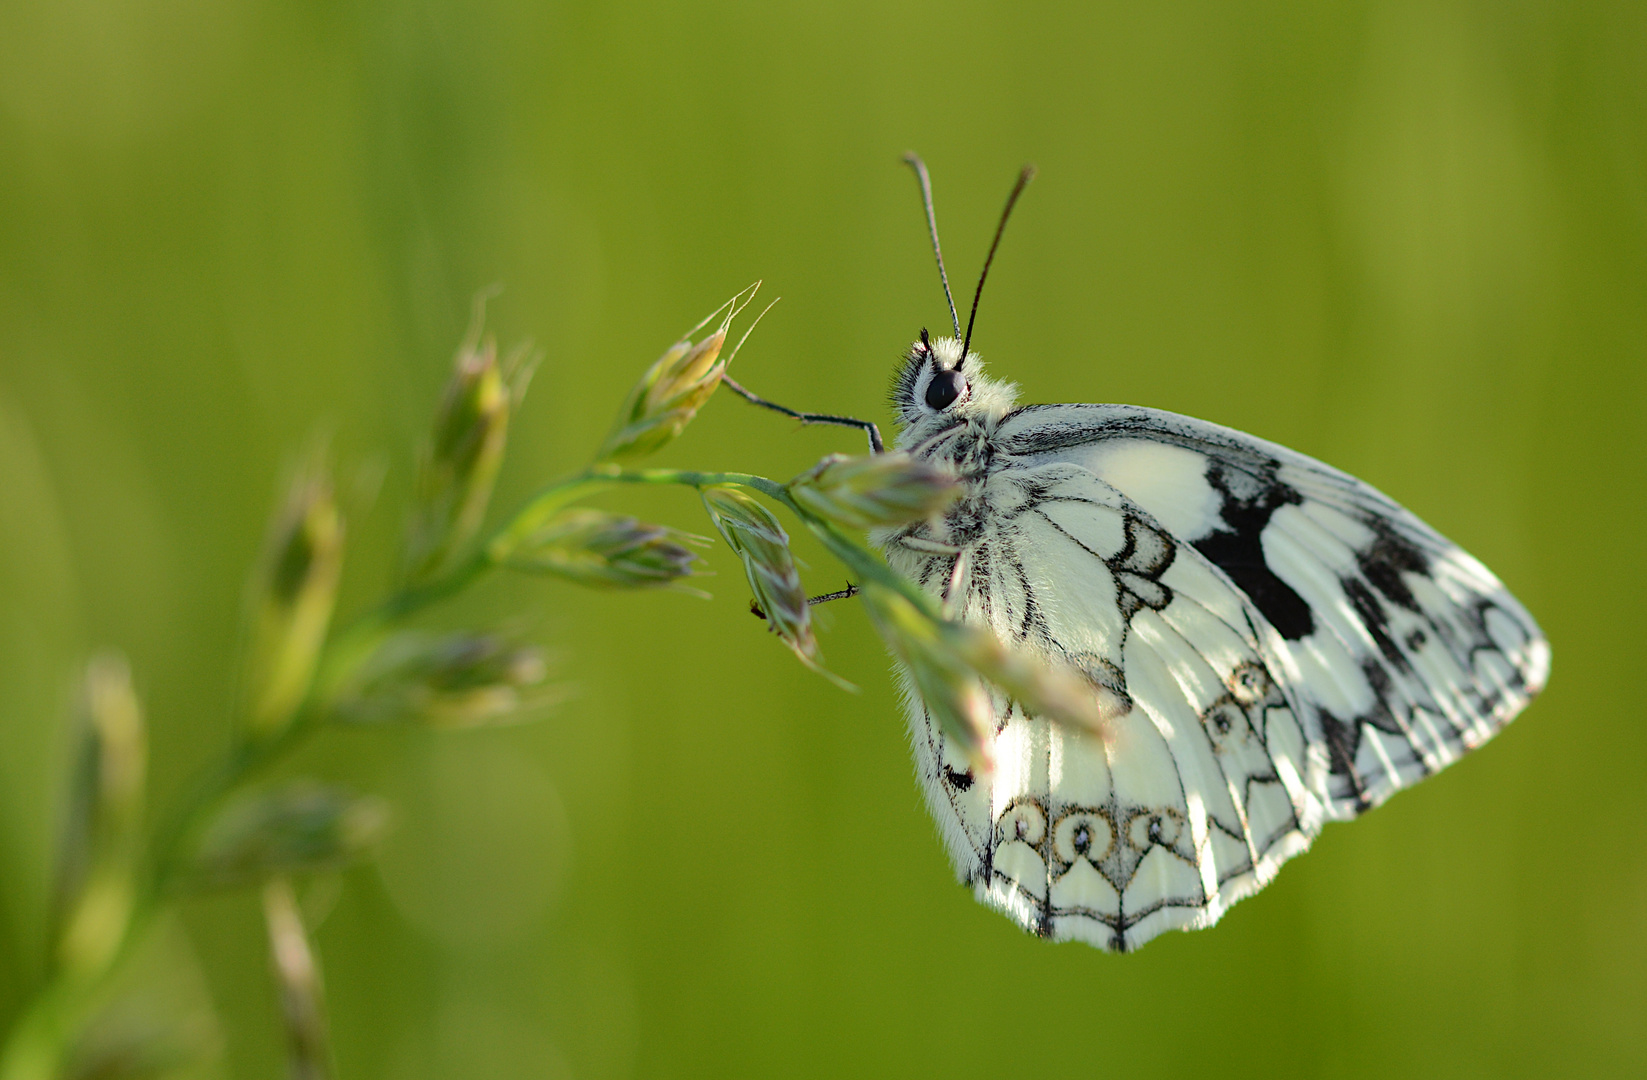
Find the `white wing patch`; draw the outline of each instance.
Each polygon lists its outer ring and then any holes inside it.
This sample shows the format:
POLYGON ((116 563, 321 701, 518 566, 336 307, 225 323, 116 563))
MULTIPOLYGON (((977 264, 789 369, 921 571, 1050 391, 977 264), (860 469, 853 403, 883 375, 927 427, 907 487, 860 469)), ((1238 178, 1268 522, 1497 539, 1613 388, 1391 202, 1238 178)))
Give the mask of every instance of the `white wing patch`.
POLYGON ((955 579, 954 609, 1011 641, 1077 665, 1101 692, 1130 705, 1105 738, 1064 730, 999 700, 995 776, 975 779, 911 692, 908 698, 918 771, 959 873, 983 899, 1040 935, 1129 951, 1163 930, 1208 927, 1234 902, 1262 887, 1286 859, 1304 850, 1325 820, 1352 817, 1486 741, 1544 685, 1549 650, 1534 621, 1483 566, 1375 490, 1308 458, 1235 432, 1169 414, 1117 406, 1045 406, 1020 410, 999 423, 933 441, 974 477, 971 494, 938 527, 907 530, 887 546, 893 564, 940 594, 955 579), (960 557, 937 556, 927 540, 963 550, 960 557))

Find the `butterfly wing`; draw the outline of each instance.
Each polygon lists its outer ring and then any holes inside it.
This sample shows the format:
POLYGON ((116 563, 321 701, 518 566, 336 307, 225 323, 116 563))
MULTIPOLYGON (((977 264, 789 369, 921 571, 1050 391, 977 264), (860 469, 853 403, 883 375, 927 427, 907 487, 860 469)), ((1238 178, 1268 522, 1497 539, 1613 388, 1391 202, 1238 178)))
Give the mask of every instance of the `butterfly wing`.
POLYGON ((998 446, 1026 464, 1069 463, 1087 469, 1143 508, 1241 590, 1261 617, 1263 654, 1293 696, 1308 744, 1325 752, 1325 774, 1312 771, 1305 779, 1332 819, 1351 818, 1485 742, 1528 703, 1548 678, 1549 648, 1535 621, 1483 565, 1377 490, 1340 471, 1282 447, 1203 421, 1133 406, 1031 406, 1000 425, 998 446))
POLYGON ((1052 406, 1020 410, 996 430, 994 463, 974 505, 960 510, 977 523, 954 558, 888 555, 936 591, 947 591, 963 618, 988 625, 1005 639, 1074 664, 1127 707, 1102 736, 1064 730, 999 699, 994 776, 976 779, 910 692, 909 699, 918 770, 959 872, 981 898, 1041 935, 1128 951, 1166 929, 1208 927, 1234 902, 1256 891, 1330 819, 1352 817, 1484 741, 1532 698, 1548 673, 1548 648, 1532 619, 1481 565, 1375 490, 1311 459, 1217 426, 1153 411, 1109 406, 1052 406))
POLYGON ((983 899, 1040 935, 1128 951, 1166 929, 1209 926, 1235 901, 1261 888, 1285 859, 1305 848, 1325 815, 1304 777, 1325 768, 1305 736, 1274 664, 1263 654, 1263 627, 1244 598, 1214 567, 1111 486, 1080 466, 1051 464, 995 471, 981 492, 990 525, 951 563, 936 562, 928 577, 953 581, 951 598, 962 618, 988 625, 1004 639, 1072 664, 1123 707, 1102 736, 1067 730, 1000 700, 994 776, 978 779, 910 695, 918 769, 959 871, 983 899))

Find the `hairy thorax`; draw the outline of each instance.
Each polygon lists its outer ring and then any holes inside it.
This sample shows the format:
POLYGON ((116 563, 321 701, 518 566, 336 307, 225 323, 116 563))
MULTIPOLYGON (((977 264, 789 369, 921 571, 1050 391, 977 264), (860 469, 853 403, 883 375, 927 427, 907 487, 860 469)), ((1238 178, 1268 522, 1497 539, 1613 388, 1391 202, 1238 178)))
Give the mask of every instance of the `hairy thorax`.
POLYGON ((1006 507, 993 505, 1009 494, 988 482, 1006 461, 995 446, 994 435, 1003 415, 944 416, 945 423, 910 425, 899 442, 911 455, 950 468, 963 484, 963 495, 940 516, 893 529, 875 531, 871 537, 895 569, 942 596, 959 559, 984 541, 989 523, 1003 521, 1006 507))

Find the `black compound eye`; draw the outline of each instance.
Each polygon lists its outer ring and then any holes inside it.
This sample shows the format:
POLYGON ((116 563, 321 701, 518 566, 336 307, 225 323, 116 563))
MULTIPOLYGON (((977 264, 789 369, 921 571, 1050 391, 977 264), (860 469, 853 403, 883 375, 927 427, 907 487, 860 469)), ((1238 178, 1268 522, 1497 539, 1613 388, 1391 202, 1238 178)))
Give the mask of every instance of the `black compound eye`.
POLYGON ((956 401, 966 385, 964 377, 958 370, 939 370, 934 374, 925 391, 925 401, 932 410, 940 411, 948 407, 956 401))

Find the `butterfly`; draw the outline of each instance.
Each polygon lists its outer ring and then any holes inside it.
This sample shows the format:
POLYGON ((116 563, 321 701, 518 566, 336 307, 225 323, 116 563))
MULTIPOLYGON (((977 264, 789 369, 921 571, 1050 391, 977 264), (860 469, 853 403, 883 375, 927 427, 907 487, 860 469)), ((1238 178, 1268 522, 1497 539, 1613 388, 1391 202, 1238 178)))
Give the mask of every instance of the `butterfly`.
MULTIPOLYGON (((1102 735, 1057 725, 997 694, 992 773, 982 774, 940 728, 902 672, 917 775, 958 875, 980 900, 1041 937, 1130 952, 1164 930, 1207 928, 1307 847, 1326 822, 1354 818, 1488 741, 1544 687, 1551 649, 1530 614, 1481 563, 1373 487, 1308 456, 1227 427, 1159 410, 1113 404, 1017 405, 1015 387, 987 376, 970 342, 978 295, 964 336, 951 299, 954 338, 922 335, 906 355, 892 389, 899 450, 954 470, 964 495, 939 518, 873 534, 891 566, 941 598, 954 616, 1083 675, 1114 717, 1102 735)), ((909 156, 920 182, 945 295, 949 297, 925 165, 909 156)), ((1033 173, 1026 169, 1008 201, 978 284, 979 294, 1012 207, 1033 173)))

